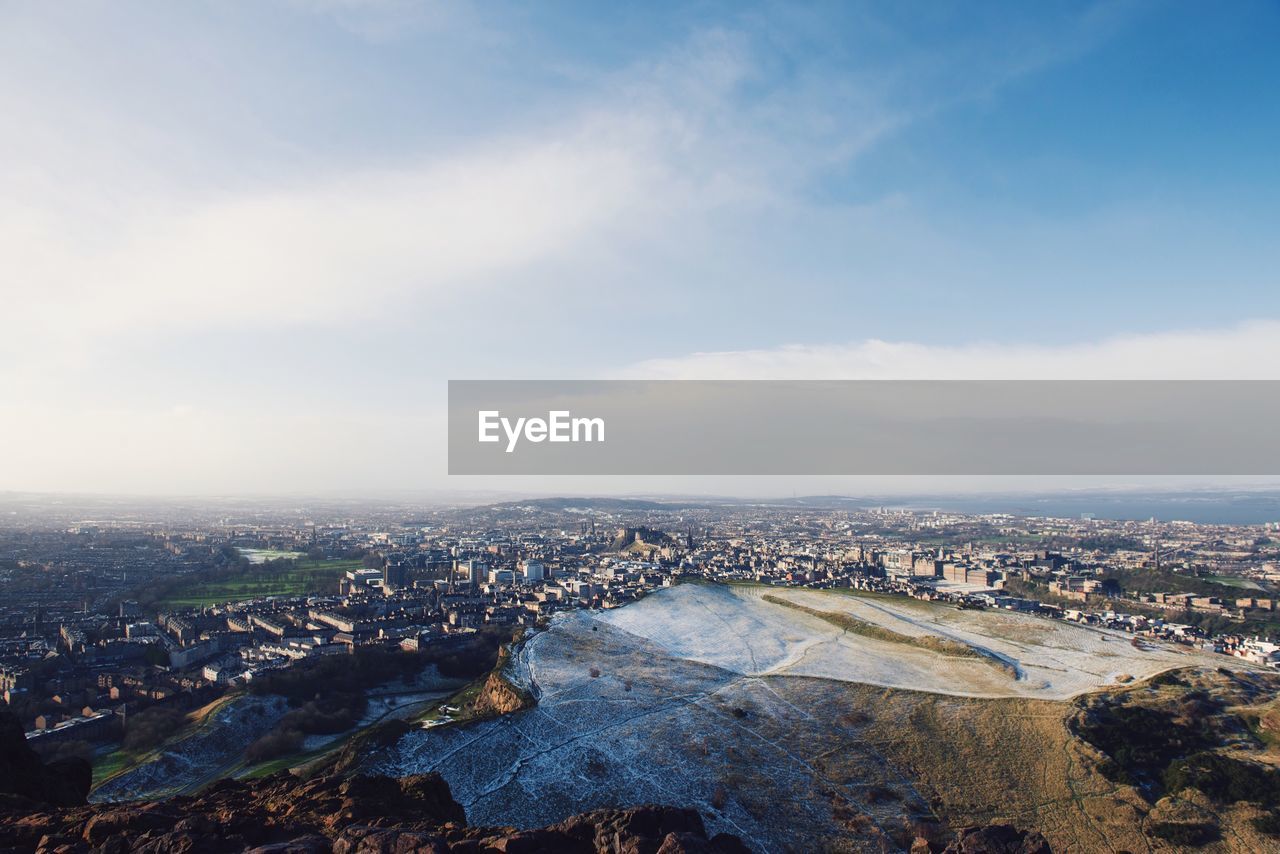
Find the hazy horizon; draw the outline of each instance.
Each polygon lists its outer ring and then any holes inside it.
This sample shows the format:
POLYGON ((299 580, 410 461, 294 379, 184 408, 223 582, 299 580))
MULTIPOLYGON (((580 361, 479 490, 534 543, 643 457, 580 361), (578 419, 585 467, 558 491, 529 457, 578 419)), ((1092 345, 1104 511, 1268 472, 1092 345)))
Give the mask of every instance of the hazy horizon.
POLYGON ((170 495, 43 493, 0 491, 0 517, 37 516, 57 510, 75 516, 80 509, 90 514, 97 508, 129 513, 153 511, 232 512, 238 507, 256 512, 356 512, 362 507, 411 511, 539 501, 628 502, 680 505, 773 505, 829 509, 879 508, 1065 518, 1091 516, 1099 519, 1181 521, 1210 524, 1280 525, 1280 484, 1242 483, 1227 487, 1216 484, 1191 485, 1184 482, 1158 485, 1043 487, 938 490, 925 488, 836 492, 741 492, 737 494, 657 491, 606 492, 565 490, 544 492, 511 490, 398 490, 366 494, 339 491, 306 494, 170 495))

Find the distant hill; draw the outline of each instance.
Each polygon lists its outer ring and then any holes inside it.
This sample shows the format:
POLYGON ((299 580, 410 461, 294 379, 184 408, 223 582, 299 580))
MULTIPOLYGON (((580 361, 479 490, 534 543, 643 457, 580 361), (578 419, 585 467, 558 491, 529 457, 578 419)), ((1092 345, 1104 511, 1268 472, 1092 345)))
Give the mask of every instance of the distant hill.
POLYGON ((488 505, 492 508, 507 508, 534 507, 545 510, 566 512, 592 510, 603 512, 618 512, 669 511, 687 509, 702 509, 739 503, 728 499, 718 501, 700 500, 658 500, 602 497, 552 497, 503 502, 488 505))

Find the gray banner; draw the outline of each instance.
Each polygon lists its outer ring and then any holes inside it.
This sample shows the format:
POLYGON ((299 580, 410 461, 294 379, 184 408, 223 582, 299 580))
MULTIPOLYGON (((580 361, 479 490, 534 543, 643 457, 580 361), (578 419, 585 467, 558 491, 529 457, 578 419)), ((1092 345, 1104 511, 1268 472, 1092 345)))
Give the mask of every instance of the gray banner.
POLYGON ((612 475, 884 475, 905 474, 966 475, 1279 475, 1280 381, 449 381, 449 474, 612 475))

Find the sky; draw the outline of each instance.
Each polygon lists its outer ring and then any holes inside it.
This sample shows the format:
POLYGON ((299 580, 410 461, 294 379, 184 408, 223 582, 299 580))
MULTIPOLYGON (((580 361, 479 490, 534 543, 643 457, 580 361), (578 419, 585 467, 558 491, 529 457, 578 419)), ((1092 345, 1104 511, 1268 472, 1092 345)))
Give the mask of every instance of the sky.
POLYGON ((260 2, 0 2, 0 490, 207 494, 476 489, 628 491, 837 491, 866 484, 675 480, 541 482, 447 477, 443 429, 446 380, 482 378, 1280 378, 1280 6, 1272 2, 944 3, 417 3, 406 0, 264 0, 260 2))

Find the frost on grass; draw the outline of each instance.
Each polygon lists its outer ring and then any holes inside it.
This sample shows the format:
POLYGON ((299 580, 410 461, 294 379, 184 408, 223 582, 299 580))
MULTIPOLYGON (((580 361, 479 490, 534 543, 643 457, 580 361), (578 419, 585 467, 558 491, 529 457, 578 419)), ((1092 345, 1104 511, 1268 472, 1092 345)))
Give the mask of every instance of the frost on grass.
MULTIPOLYGON (((803 709, 813 703, 798 694, 824 682, 781 678, 779 687, 720 667, 678 658, 644 639, 578 613, 529 641, 513 665, 539 686, 540 704, 526 712, 469 726, 411 732, 373 768, 392 775, 440 770, 473 823, 503 822, 532 828, 592 808, 654 802, 694 806, 702 811, 711 830, 735 832, 754 840, 768 840, 776 831, 780 797, 786 798, 786 825, 830 828, 837 784, 814 785, 823 773, 815 769, 816 753, 830 746, 828 720, 803 709), (798 751, 787 740, 808 739, 811 747, 798 751)), ((881 783, 883 759, 865 755, 855 776, 866 776, 865 786, 881 783)), ((926 812, 924 801, 906 789, 902 796, 926 812)))
POLYGON ((959 610, 952 606, 893 597, 870 597, 805 589, 683 585, 600 617, 615 626, 659 644, 671 654, 750 675, 792 674, 965 696, 1017 696, 1063 699, 1116 683, 1125 675, 1140 679, 1171 667, 1219 663, 1213 657, 1164 644, 1136 647, 1121 633, 1004 611, 959 610), (967 660, 927 648, 926 642, 919 648, 848 631, 828 618, 764 601, 766 594, 826 615, 843 614, 869 627, 880 627, 898 637, 933 638, 984 653, 967 660), (982 659, 995 657, 1017 669, 1017 680, 982 659))
POLYGON ((1082 766, 1067 760, 1064 697, 1112 682, 1114 673, 1144 674, 1200 660, 1170 649, 1139 650, 1121 636, 1017 615, 929 607, 921 603, 798 590, 770 591, 821 612, 840 612, 907 636, 936 636, 1010 657, 1027 676, 1017 680, 981 661, 849 633, 826 619, 764 601, 758 589, 684 584, 623 608, 596 615, 580 612, 557 616, 549 629, 529 639, 509 664, 508 677, 539 695, 535 709, 467 726, 415 730, 374 761, 374 770, 395 775, 440 770, 472 822, 541 826, 591 808, 658 802, 698 808, 712 832, 736 832, 762 850, 883 850, 909 847, 915 836, 939 825, 938 802, 958 798, 968 819, 986 821, 985 792, 1002 814, 1034 820, 1047 803, 1071 815, 1053 819, 1074 827, 1078 801, 1055 789, 1082 766), (978 773, 988 774, 981 787, 941 798, 942 781, 978 773), (970 770, 931 775, 928 768, 950 769, 953 764, 970 770))
POLYGON ((157 755, 148 761, 109 780, 92 792, 90 801, 107 802, 163 797, 217 778, 221 769, 230 770, 248 745, 275 725, 288 709, 282 698, 272 697, 241 696, 222 705, 190 734, 160 749, 157 755))

